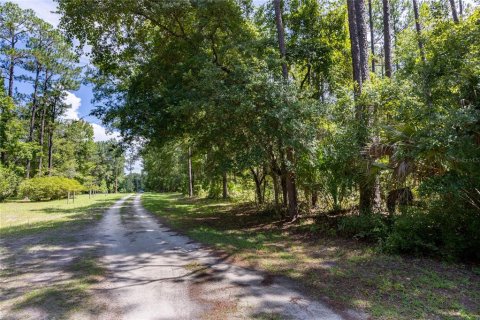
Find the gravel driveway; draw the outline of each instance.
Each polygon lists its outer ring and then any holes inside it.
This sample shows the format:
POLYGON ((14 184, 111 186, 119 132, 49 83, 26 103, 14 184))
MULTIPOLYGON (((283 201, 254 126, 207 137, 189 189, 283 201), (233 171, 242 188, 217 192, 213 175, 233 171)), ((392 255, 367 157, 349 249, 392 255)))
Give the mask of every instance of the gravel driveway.
MULTIPOLYGON (((16 258, 16 265, 21 258, 33 269, 20 276, 12 274, 6 283, 8 287, 3 290, 10 295, 1 299, 2 317, 6 319, 130 319, 134 320, 153 319, 321 319, 329 320, 365 318, 351 311, 340 314, 321 302, 311 300, 290 280, 268 276, 261 272, 244 268, 228 263, 228 257, 221 257, 198 244, 164 226, 141 206, 139 194, 119 201, 107 211, 98 223, 68 236, 78 238, 76 243, 50 249, 39 259, 38 255, 24 253, 16 258), (95 252, 96 259, 105 271, 101 278, 89 286, 84 298, 75 300, 75 291, 67 301, 56 308, 49 308, 47 299, 28 302, 24 297, 29 294, 28 283, 39 280, 42 286, 63 285, 75 277, 75 273, 68 272, 68 265, 84 252, 95 252), (73 300, 73 304, 66 312, 64 306, 73 300), (38 272, 47 266, 48 271, 38 272), (21 285, 23 289, 18 291, 16 286, 21 285)), ((57 300, 63 296, 59 289, 57 300)))

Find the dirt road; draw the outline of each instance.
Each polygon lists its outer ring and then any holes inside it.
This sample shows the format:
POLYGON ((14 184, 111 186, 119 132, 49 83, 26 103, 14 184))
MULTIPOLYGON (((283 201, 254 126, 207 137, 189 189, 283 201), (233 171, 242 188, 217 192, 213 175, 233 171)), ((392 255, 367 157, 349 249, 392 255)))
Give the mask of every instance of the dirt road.
MULTIPOLYGON (((362 316, 354 313, 337 313, 323 303, 309 299, 289 280, 269 277, 258 271, 242 268, 228 263, 226 257, 219 257, 188 238, 180 235, 163 226, 141 206, 139 195, 126 199, 122 199, 106 212, 97 226, 91 226, 88 232, 82 231, 82 239, 71 248, 74 255, 81 255, 80 248, 94 252, 96 261, 105 269, 101 278, 81 294, 89 299, 75 300, 76 296, 60 287, 57 300, 70 293, 69 299, 60 306, 61 312, 43 305, 53 298, 27 302, 4 310, 3 317, 7 319, 41 319, 64 318, 87 319, 238 319, 356 319, 362 316), (65 303, 73 305, 68 310, 64 310, 65 303)), ((42 273, 43 285, 48 286, 56 279, 72 279, 79 273, 71 273, 70 278, 66 275, 70 269, 62 267, 74 260, 64 248, 54 248, 37 261, 41 265, 49 264, 49 260, 56 259, 64 262, 58 265, 63 271, 53 269, 42 273)), ((19 279, 12 279, 13 286, 8 292, 13 296, 21 296, 15 293, 15 284, 22 284, 28 290, 26 283, 41 275, 31 272, 19 279)), ((65 286, 64 282, 55 285, 65 286)))
POLYGON ((115 305, 120 308, 123 319, 199 319, 203 317, 220 319, 229 318, 247 318, 270 315, 275 315, 281 318, 306 319, 343 319, 323 304, 311 300, 281 281, 272 281, 262 273, 228 264, 224 260, 203 249, 199 245, 159 224, 157 220, 144 210, 137 195, 131 204, 120 211, 118 205, 107 212, 98 230, 98 234, 104 243, 105 251, 102 259, 109 271, 104 286, 110 293, 115 305))

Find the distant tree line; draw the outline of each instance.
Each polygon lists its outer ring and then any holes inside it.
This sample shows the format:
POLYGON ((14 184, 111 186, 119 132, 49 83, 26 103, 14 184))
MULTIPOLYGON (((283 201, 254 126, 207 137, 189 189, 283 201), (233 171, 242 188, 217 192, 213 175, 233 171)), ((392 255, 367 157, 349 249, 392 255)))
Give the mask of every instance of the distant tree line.
POLYGON ((83 185, 86 190, 92 189, 113 192, 117 192, 123 182, 125 159, 125 154, 121 145, 116 141, 95 142, 93 127, 85 120, 68 120, 63 117, 71 106, 65 101, 68 91, 77 90, 84 76, 78 60, 79 56, 75 51, 71 41, 61 32, 36 16, 32 10, 23 10, 15 4, 9 2, 0 5, 0 62, 3 85, 0 91, 0 179, 4 182, 0 188, 1 199, 16 195, 20 181, 34 177, 57 176, 75 179, 83 185))

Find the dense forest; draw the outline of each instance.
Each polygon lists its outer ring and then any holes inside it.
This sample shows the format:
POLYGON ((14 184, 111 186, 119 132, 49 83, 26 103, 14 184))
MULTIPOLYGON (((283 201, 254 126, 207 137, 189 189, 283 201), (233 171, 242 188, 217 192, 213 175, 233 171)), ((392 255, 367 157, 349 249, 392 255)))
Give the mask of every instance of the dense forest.
MULTIPOLYGON (((64 34, 36 16, 32 10, 23 10, 16 5, 8 2, 0 6, 0 15, 1 61, 3 84, 0 94, 0 200, 16 195, 21 191, 33 187, 48 189, 54 184, 58 184, 59 180, 41 177, 62 177, 73 179, 80 184, 70 191, 89 191, 116 192, 120 189, 133 190, 134 175, 124 178, 124 168, 126 163, 125 152, 121 144, 115 140, 94 142, 94 129, 87 121, 66 119, 65 114, 71 107, 65 99, 69 92, 78 89, 85 75, 79 64, 79 55, 74 49, 72 42, 66 38, 64 34), (27 180, 34 177, 37 179, 27 184, 27 180)), ((63 193, 55 197, 67 195, 63 193)))
POLYGON ((62 94, 79 86, 80 71, 76 67, 77 52, 72 49, 73 40, 87 46, 93 67, 84 76, 94 87, 96 107, 93 113, 107 125, 120 131, 126 144, 141 146, 146 189, 157 191, 180 191, 190 196, 254 200, 262 210, 270 210, 290 222, 313 213, 326 217, 347 235, 378 242, 385 251, 429 254, 464 259, 480 259, 480 10, 469 0, 273 0, 257 6, 250 0, 195 1, 109 0, 57 0, 61 15, 60 32, 10 4, 2 5, 2 56, 5 91, 2 95, 1 131, 2 175, 13 179, 55 174, 116 191, 116 179, 124 165, 113 142, 93 143, 91 128, 82 121, 62 121, 62 94), (22 95, 13 90, 17 82, 30 83, 32 93, 22 95))

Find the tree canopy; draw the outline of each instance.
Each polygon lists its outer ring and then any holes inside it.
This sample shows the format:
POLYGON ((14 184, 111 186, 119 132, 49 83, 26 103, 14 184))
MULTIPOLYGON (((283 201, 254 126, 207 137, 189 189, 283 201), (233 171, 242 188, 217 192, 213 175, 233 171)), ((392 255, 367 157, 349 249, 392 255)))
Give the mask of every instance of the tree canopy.
POLYGON ((53 157, 47 171, 89 182, 92 177, 116 190, 124 157, 114 143, 93 143, 91 129, 84 123, 59 121, 63 108, 61 95, 78 86, 79 74, 73 66, 77 55, 70 47, 74 39, 90 47, 91 66, 86 80, 93 84, 96 106, 92 114, 102 119, 104 124, 119 131, 127 144, 140 146, 144 167, 144 175, 129 175, 128 188, 183 192, 187 194, 245 198, 272 208, 286 219, 294 220, 315 210, 372 218, 372 228, 360 234, 375 237, 393 251, 433 251, 438 247, 447 248, 455 255, 478 258, 480 215, 480 124, 479 120, 480 104, 480 10, 469 2, 436 0, 328 0, 273 0, 257 7, 249 0, 196 1, 192 0, 157 1, 147 0, 57 0, 63 34, 10 4, 2 5, 2 59, 4 65, 5 91, 2 95, 2 136, 2 157, 4 166, 15 164, 18 174, 43 175, 42 160, 49 143, 44 143, 43 132, 48 132, 53 145, 72 142, 53 157), (11 80, 32 82, 34 93, 20 101, 12 92, 11 80), (378 234, 377 220, 386 231, 378 234), (15 73, 16 68, 23 68, 27 75, 15 73), (419 222, 411 232, 412 221, 419 222), (17 163, 26 163, 24 171, 17 163))

